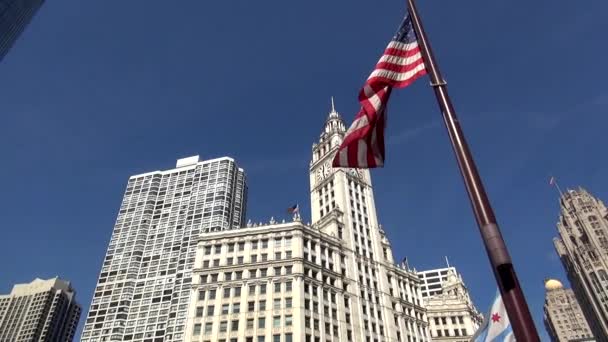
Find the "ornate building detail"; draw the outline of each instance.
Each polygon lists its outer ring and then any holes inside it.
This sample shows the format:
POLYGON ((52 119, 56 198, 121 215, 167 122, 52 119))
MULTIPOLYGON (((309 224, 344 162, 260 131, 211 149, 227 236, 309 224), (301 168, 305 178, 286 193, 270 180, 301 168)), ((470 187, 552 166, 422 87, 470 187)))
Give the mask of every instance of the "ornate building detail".
POLYGON ((608 210, 602 201, 595 198, 584 189, 580 188, 576 190, 569 190, 562 194, 560 202, 560 216, 557 225, 559 236, 554 239, 554 245, 567 274, 573 290, 594 335, 599 341, 608 341, 608 222, 607 218, 608 210))

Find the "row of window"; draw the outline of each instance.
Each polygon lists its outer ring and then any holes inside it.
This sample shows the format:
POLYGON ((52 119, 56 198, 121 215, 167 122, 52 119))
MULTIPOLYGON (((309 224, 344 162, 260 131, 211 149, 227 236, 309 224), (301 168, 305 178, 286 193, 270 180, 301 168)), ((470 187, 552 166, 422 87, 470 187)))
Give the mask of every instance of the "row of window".
MULTIPOLYGON (((223 290, 223 298, 241 297, 241 286, 234 286, 232 287, 225 287, 223 290)), ((286 292, 291 292, 293 288, 292 281, 283 282, 277 282, 273 283, 274 293, 280 293, 283 287, 286 292)), ((198 296, 198 300, 206 300, 204 299, 212 300, 216 299, 217 289, 206 290, 200 290, 198 296)), ((253 284, 248 286, 249 290, 249 295, 256 295, 256 289, 259 288, 259 292, 258 294, 262 295, 267 293, 267 285, 263 284, 257 285, 253 284)))
MULTIPOLYGON (((231 271, 223 273, 223 281, 239 280, 243 279, 264 277, 271 276, 268 272, 269 269, 274 270, 272 275, 277 276, 284 275, 288 275, 292 274, 293 270, 293 266, 286 266, 284 267, 264 268, 247 270, 245 271, 231 271)), ((215 273, 211 274, 205 274, 200 276, 201 285, 207 283, 211 284, 215 283, 219 281, 219 277, 222 273, 215 273)))
MULTIPOLYGON (((259 248, 264 249, 268 248, 269 244, 269 239, 265 238, 267 239, 255 240, 249 242, 251 250, 256 250, 259 248)), ((244 242, 239 242, 237 243, 232 243, 224 244, 227 253, 238 251, 244 251, 246 243, 244 242)), ((285 237, 280 237, 274 238, 274 247, 291 246, 292 236, 287 236, 285 237)), ((204 246, 204 255, 221 254, 223 246, 224 245, 218 244, 211 246, 204 246)))
MULTIPOLYGON (((222 304, 220 314, 222 315, 233 314, 237 314, 241 313, 241 306, 239 301, 234 303, 228 303, 222 304)), ((293 302, 292 297, 287 297, 283 299, 279 298, 275 298, 273 301, 272 309, 275 310, 283 308, 288 309, 293 308, 293 302)), ((214 305, 209 305, 205 307, 201 306, 196 307, 195 316, 199 318, 202 317, 213 317, 216 313, 214 305)), ((257 311, 256 309, 256 301, 248 301, 246 312, 262 312, 266 311, 266 300, 261 300, 257 302, 257 311)))
MULTIPOLYGON (((221 264, 226 265, 240 265, 244 264, 244 256, 235 257, 229 257, 225 259, 225 263, 221 263, 220 259, 206 260, 203 261, 202 267, 206 269, 211 266, 216 267, 220 266, 221 264)), ((259 256, 259 261, 263 262, 268 261, 268 253, 263 253, 259 254, 254 254, 249 256, 249 262, 252 263, 258 262, 258 258, 259 256)), ((287 251, 283 252, 274 252, 274 260, 288 259, 292 259, 292 251, 287 251)))
MULTIPOLYGON (((293 324, 293 316, 289 314, 290 315, 276 315, 272 317, 272 328, 291 327, 293 324)), ((219 332, 224 333, 230 331, 237 332, 239 329, 240 319, 236 319, 234 320, 223 320, 219 322, 219 332)), ((213 330, 214 322, 209 322, 205 323, 195 323, 193 327, 193 335, 207 334, 211 334, 213 330)), ((266 329, 266 317, 257 317, 257 329, 266 329)), ((246 319, 246 329, 249 330, 254 329, 255 323, 253 318, 246 319)))
MULTIPOLYGON (((293 333, 286 333, 282 335, 280 334, 272 334, 272 340, 270 341, 267 340, 265 335, 260 335, 255 337, 253 336, 245 336, 245 342, 254 342, 254 338, 256 342, 293 342, 293 333)), ((218 342, 238 342, 238 338, 231 338, 229 339, 219 339, 218 342)), ((202 342, 212 342, 209 340, 205 340, 202 342)))

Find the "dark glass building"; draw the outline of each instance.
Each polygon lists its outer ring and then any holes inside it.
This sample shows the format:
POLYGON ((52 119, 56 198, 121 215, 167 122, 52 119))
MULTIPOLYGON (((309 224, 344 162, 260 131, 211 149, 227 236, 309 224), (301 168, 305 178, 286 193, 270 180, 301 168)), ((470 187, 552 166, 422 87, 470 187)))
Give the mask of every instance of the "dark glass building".
POLYGON ((4 58, 8 51, 31 20, 31 19, 45 0, 0 0, 0 61, 4 58))

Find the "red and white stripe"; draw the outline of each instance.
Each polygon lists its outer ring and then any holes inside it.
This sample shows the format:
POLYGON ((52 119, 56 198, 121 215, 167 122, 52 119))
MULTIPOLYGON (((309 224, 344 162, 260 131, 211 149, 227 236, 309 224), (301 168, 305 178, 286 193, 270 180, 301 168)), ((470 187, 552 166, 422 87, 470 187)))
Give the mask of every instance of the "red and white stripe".
POLYGON ((386 120, 386 108, 392 89, 406 87, 426 72, 422 56, 417 41, 406 43, 393 40, 388 45, 372 73, 368 78, 359 94, 359 101, 361 105, 361 109, 349 129, 333 161, 333 167, 366 168, 383 167, 385 157, 384 132, 386 120))

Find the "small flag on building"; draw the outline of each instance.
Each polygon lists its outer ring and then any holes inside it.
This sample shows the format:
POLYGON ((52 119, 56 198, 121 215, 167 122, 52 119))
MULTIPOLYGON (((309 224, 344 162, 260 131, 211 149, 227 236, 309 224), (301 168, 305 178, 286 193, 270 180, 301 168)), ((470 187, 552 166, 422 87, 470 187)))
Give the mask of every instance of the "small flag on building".
POLYGON ((299 206, 300 205, 296 204, 291 207, 287 209, 288 213, 295 214, 299 213, 299 206))
POLYGON ((516 342, 505 307, 499 292, 497 295, 490 310, 487 314, 482 325, 471 339, 472 342, 516 342))
POLYGON ((384 132, 386 120, 386 108, 392 88, 399 88, 406 87, 422 75, 427 74, 409 13, 407 14, 396 34, 388 45, 372 73, 368 78, 359 94, 359 101, 362 107, 347 132, 345 137, 333 161, 333 167, 366 168, 383 167, 385 157, 384 132))

